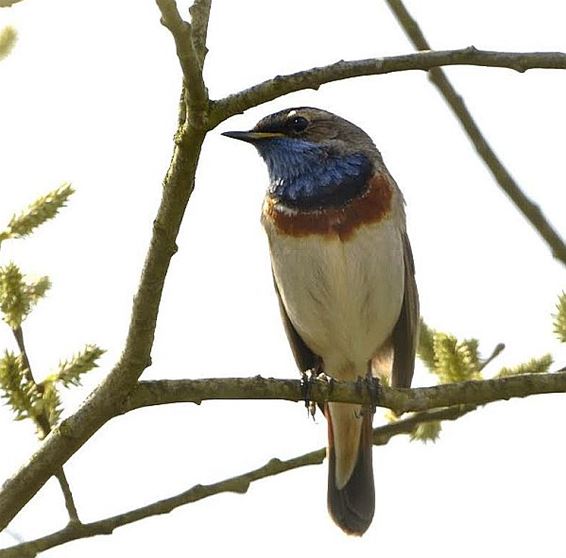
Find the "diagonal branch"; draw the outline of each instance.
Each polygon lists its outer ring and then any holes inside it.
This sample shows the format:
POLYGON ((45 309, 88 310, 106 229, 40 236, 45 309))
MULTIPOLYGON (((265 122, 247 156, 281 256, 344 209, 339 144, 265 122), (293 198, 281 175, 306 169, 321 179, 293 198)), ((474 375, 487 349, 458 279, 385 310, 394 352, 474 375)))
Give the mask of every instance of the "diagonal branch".
MULTIPOLYGON (((20 470, 3 484, 0 493, 0 529, 1 531, 45 483, 85 442, 110 419, 120 412, 123 400, 134 386, 142 372, 151 363, 151 354, 160 302, 170 261, 177 249, 175 242, 187 204, 193 190, 196 169, 205 132, 201 127, 195 127, 190 119, 179 127, 171 162, 163 183, 162 196, 140 280, 134 299, 129 328, 123 352, 115 366, 106 378, 75 414, 65 420, 48 435, 40 447, 20 470)), ((159 0, 167 9, 171 7, 171 2, 159 0)), ((188 97, 194 95, 195 89, 189 90, 188 97)), ((205 21, 198 26, 206 26, 205 21)))
MULTIPOLYGON (((30 558, 45 550, 77 539, 110 534, 117 528, 153 516, 168 513, 181 506, 221 493, 232 492, 241 494, 246 493, 252 482, 305 466, 322 464, 327 450, 322 448, 288 460, 274 458, 258 469, 209 485, 197 485, 177 495, 103 520, 85 524, 71 524, 59 531, 37 539, 0 550, 0 558, 30 558)), ((427 422, 442 420, 455 420, 476 409, 472 406, 464 406, 423 412, 387 425, 374 429, 373 438, 374 445, 385 445, 396 435, 412 433, 417 425, 427 422)))
MULTIPOLYGON (((410 411, 420 411, 463 404, 468 405, 479 405, 500 400, 537 394, 566 393, 566 373, 546 374, 529 374, 478 381, 469 381, 412 389, 380 387, 378 405, 392 410, 398 414, 410 411)), ((304 400, 304 387, 300 380, 267 379, 257 376, 252 378, 225 378, 193 380, 164 380, 140 382, 125 402, 121 412, 125 413, 142 407, 182 402, 200 403, 206 400, 240 400, 275 399, 299 402, 304 400)), ((319 403, 330 401, 371 404, 370 393, 357 382, 315 381, 309 393, 310 399, 319 403)))
POLYGON ((522 72, 533 68, 566 69, 566 53, 556 52, 522 53, 483 51, 471 46, 457 50, 421 52, 397 56, 350 61, 340 61, 336 63, 291 74, 275 77, 217 101, 213 102, 209 122, 209 129, 213 128, 228 118, 249 109, 290 93, 306 89, 317 89, 324 84, 354 77, 377 75, 410 70, 429 70, 438 66, 455 65, 470 65, 506 68, 522 72))
MULTIPOLYGON (((559 235, 545 217, 539 206, 531 201, 523 192, 497 156, 483 135, 466 106, 464 101, 449 81, 444 71, 440 67, 429 70, 429 79, 438 89, 467 133, 479 154, 490 170, 499 185, 525 217, 535 228, 551 249, 554 257, 566 265, 566 245, 559 235)), ((411 41, 415 48, 421 51, 430 51, 431 47, 417 23, 412 17, 401 0, 386 0, 401 26, 411 41)))

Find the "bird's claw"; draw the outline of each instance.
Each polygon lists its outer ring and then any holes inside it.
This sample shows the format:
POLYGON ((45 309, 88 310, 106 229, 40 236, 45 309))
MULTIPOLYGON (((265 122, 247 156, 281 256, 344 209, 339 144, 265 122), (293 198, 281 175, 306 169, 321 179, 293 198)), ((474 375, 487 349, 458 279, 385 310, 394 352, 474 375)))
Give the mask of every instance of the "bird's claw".
POLYGON ((362 414, 367 408, 373 415, 377 408, 379 402, 380 388, 380 384, 379 379, 372 375, 369 375, 364 378, 358 377, 356 384, 356 389, 360 396, 364 387, 369 395, 370 405, 366 407, 362 410, 362 414))
POLYGON ((316 376, 317 380, 325 383, 328 384, 330 390, 333 388, 334 384, 334 380, 335 379, 323 372, 318 372, 316 376))
POLYGON ((366 382, 368 391, 370 396, 371 404, 371 409, 372 415, 375 413, 379 402, 380 392, 380 384, 379 379, 372 375, 367 377, 366 378, 366 382))
POLYGON ((309 416, 314 419, 315 414, 316 410, 316 404, 311 401, 312 388, 313 384, 316 380, 317 374, 315 369, 310 369, 306 371, 301 371, 301 384, 303 399, 306 408, 309 416))
MULTIPOLYGON (((317 403, 313 401, 311 401, 312 389, 316 382, 319 381, 328 384, 329 388, 329 393, 331 393, 334 385, 334 379, 326 374, 318 367, 301 372, 301 384, 304 403, 310 417, 315 418, 317 403)), ((321 405, 321 409, 323 409, 322 404, 321 405)))

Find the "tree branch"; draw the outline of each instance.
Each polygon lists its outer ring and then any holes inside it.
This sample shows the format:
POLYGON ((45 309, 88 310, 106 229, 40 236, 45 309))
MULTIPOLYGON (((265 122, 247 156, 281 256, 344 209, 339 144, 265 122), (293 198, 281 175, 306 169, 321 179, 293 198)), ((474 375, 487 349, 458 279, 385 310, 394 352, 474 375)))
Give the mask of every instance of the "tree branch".
POLYGON ((65 506, 71 523, 80 522, 77 509, 71 489, 67 478, 63 468, 60 468, 55 474, 61 488, 64 498, 65 506))
MULTIPOLYGON (((497 156, 483 135, 466 106, 463 99, 454 88, 442 68, 434 68, 429 71, 429 79, 438 89, 463 127, 478 153, 490 170, 498 184, 524 216, 538 232, 550 248, 555 258, 559 260, 566 265, 566 245, 559 235, 545 217, 538 205, 534 203, 526 196, 497 156)), ((386 0, 401 26, 416 49, 423 51, 430 51, 431 47, 418 24, 412 17, 401 0, 386 0)))
MULTIPOLYGON (((0 558, 30 558, 47 549, 78 539, 99 535, 107 535, 112 533, 114 529, 153 516, 168 513, 181 506, 218 494, 229 492, 244 494, 252 482, 305 466, 322 464, 326 454, 325 447, 288 460, 274 458, 258 469, 209 485, 197 485, 177 495, 106 519, 86 524, 70 524, 61 530, 43 537, 0 550, 0 558)), ((412 433, 418 425, 426 422, 442 420, 455 420, 477 408, 473 406, 459 406, 450 408, 423 412, 387 425, 375 428, 373 432, 373 445, 385 445, 396 435, 412 433)))
POLYGON ((208 23, 210 15, 211 5, 211 0, 195 0, 194 4, 189 9, 191 17, 193 42, 194 47, 200 66, 202 72, 206 55, 208 51, 206 44, 208 29, 208 23))
POLYGON ((483 51, 471 46, 467 48, 456 50, 421 52, 397 56, 351 61, 342 61, 329 65, 273 78, 212 103, 211 113, 209 119, 209 129, 213 128, 228 118, 249 109, 290 93, 306 89, 317 89, 323 84, 354 77, 377 75, 410 70, 429 70, 434 67, 450 65, 470 65, 506 68, 522 72, 533 68, 566 69, 566 53, 557 52, 521 53, 483 51))
MULTIPOLYGON (((387 58, 338 63, 333 65, 274 79, 216 102, 210 109, 202 75, 203 45, 199 42, 205 39, 210 1, 198 0, 193 15, 192 27, 180 17, 175 3, 171 0, 156 0, 165 23, 173 34, 185 81, 184 105, 189 107, 188 119, 181 113, 172 160, 163 183, 163 191, 139 285, 134 301, 128 334, 122 355, 107 377, 76 413, 64 421, 48 435, 43 443, 26 464, 4 484, 0 493, 0 530, 4 528, 19 511, 58 469, 99 429, 114 416, 136 407, 124 403, 144 369, 149 365, 160 301, 170 261, 176 250, 175 242, 186 207, 194 187, 195 173, 205 132, 228 117, 290 92, 308 88, 316 88, 324 83, 350 77, 414 69, 427 70, 440 65, 465 64, 504 67, 522 71, 532 68, 566 68, 566 53, 503 53, 479 51, 473 48, 452 51, 419 53, 387 58)), ((494 399, 566 390, 563 379, 557 373, 552 379, 521 377, 528 385, 513 383, 517 378, 506 378, 495 382, 507 382, 494 399)), ((415 394, 389 392, 390 407, 399 412, 414 407, 429 408, 427 401, 415 401, 415 394)), ((428 388, 420 393, 423 398, 436 395, 435 405, 444 405, 450 398, 450 391, 435 393, 435 389, 455 389, 453 397, 464 397, 464 386, 428 388)), ((493 394, 485 387, 469 386, 465 399, 481 402, 494 400, 493 394)), ((354 398, 350 385, 343 394, 347 401, 354 398)), ((68 530, 88 529, 90 525, 69 525, 68 530)), ((157 404, 138 400, 138 406, 157 404)), ((235 486, 242 486, 242 479, 236 476, 235 486)), ((342 386, 336 385, 336 392, 341 393, 342 386)), ((195 486, 195 493, 203 489, 195 486)))
POLYGON ((20 2, 23 0, 0 0, 0 8, 10 7, 15 4, 20 2))
MULTIPOLYGON (((142 372, 151 362, 151 352, 160 302, 170 261, 177 249, 175 242, 187 204, 194 187, 195 172, 206 131, 189 120, 178 129, 172 160, 163 182, 162 197, 153 228, 153 232, 133 305, 128 334, 122 355, 107 377, 74 415, 65 420, 49 434, 39 448, 17 473, 4 483, 0 492, 0 529, 1 531, 45 483, 95 432, 120 411, 123 400, 134 386, 142 372)), ((195 105, 194 95, 199 93, 192 84, 188 90, 187 105, 195 105)), ((171 8, 171 2, 160 0, 166 11, 171 8)))
MULTIPOLYGON (((76 522, 80 521, 71 488, 63 468, 63 466, 54 473, 60 486, 69 518, 71 522, 76 522)), ((43 386, 35 381, 25 344, 22 327, 20 326, 12 330, 12 331, 18 346, 25 369, 25 374, 28 381, 36 386, 43 395, 43 386)), ((51 426, 47 414, 43 412, 34 417, 37 427, 41 437, 47 436, 51 430, 51 426)))
MULTIPOLYGON (((389 408, 398 414, 413 411, 420 411, 463 404, 468 405, 479 405, 500 400, 537 394, 566 392, 566 373, 530 374, 479 381, 468 381, 429 387, 408 389, 380 387, 378 406, 389 408)), ((142 407, 182 402, 191 402, 199 404, 203 401, 232 399, 236 400, 271 399, 294 401, 304 401, 304 388, 300 380, 267 379, 258 376, 251 378, 220 378, 193 380, 164 380, 140 382, 123 404, 122 414, 142 407)), ((330 401, 371 404, 370 394, 362 383, 317 381, 312 384, 310 399, 319 403, 330 401)))
POLYGON ((200 0, 195 3, 192 9, 194 30, 192 25, 181 18, 175 0, 155 0, 162 14, 161 22, 170 30, 175 42, 177 55, 183 72, 185 86, 188 92, 186 101, 189 111, 189 119, 195 127, 204 128, 208 112, 208 94, 204 82, 202 73, 206 47, 204 43, 206 39, 210 9, 210 0, 200 0))

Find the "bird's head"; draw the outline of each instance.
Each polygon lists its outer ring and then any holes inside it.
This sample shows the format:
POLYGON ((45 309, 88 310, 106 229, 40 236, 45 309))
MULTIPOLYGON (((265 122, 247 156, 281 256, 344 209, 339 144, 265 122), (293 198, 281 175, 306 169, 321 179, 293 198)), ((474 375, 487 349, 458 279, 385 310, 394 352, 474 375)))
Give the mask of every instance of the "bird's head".
POLYGON ((309 107, 300 107, 283 110, 263 118, 252 130, 224 132, 225 136, 250 143, 255 146, 267 165, 270 177, 269 192, 291 206, 310 207, 323 206, 328 202, 334 205, 341 203, 360 192, 376 164, 381 163, 381 157, 372 140, 364 131, 350 122, 327 111, 309 107))

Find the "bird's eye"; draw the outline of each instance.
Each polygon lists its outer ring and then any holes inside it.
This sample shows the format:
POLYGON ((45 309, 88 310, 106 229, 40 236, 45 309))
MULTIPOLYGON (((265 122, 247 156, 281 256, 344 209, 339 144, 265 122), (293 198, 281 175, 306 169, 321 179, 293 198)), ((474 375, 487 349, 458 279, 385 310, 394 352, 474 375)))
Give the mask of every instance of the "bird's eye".
POLYGON ((294 118, 293 118, 290 123, 290 127, 294 132, 299 133, 305 130, 307 127, 309 123, 307 119, 303 117, 299 116, 294 118))

